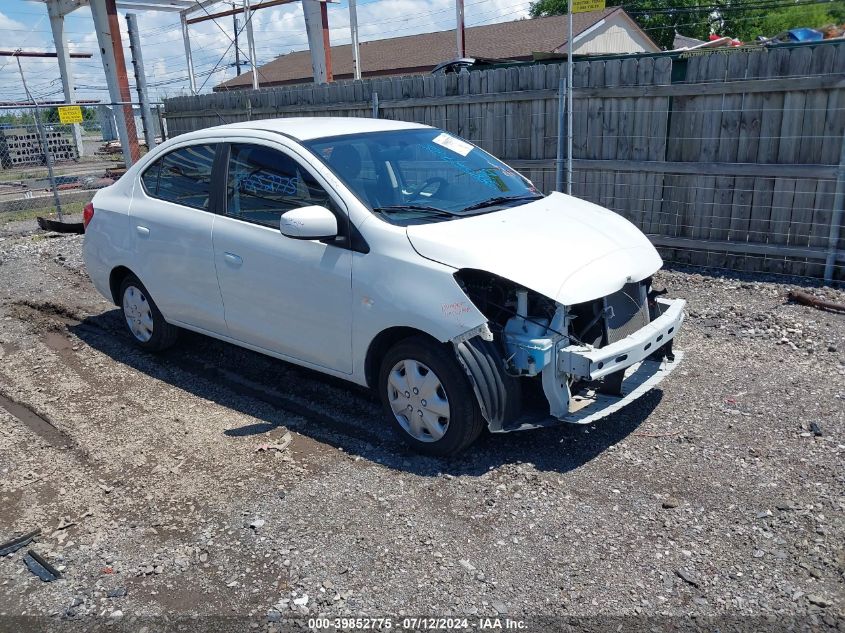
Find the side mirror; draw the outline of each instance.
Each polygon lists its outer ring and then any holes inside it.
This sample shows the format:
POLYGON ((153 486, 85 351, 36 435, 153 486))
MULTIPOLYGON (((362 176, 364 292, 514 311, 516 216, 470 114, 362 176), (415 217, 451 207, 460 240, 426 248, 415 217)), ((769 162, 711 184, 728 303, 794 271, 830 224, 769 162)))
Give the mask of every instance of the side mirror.
POLYGON ((305 240, 325 239, 337 236, 338 232, 337 220, 334 214, 326 208, 321 206, 308 206, 284 212, 280 219, 280 230, 282 234, 289 238, 305 240))

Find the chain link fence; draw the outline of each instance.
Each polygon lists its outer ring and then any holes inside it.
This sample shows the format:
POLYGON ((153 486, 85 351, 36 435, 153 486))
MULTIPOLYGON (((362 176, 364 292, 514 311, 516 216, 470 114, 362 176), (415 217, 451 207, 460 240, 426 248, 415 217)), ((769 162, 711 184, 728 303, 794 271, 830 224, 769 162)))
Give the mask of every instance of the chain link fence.
MULTIPOLYGON (((42 217, 59 220, 78 215, 98 190, 115 182, 128 167, 118 135, 118 117, 124 116, 124 104, 80 104, 82 123, 62 123, 59 108, 65 105, 0 105, 0 225, 13 221, 42 217)), ((140 105, 132 103, 138 138, 131 139, 130 156, 141 156, 147 151, 140 105)), ((161 105, 153 105, 151 121, 156 145, 167 137, 161 105)))

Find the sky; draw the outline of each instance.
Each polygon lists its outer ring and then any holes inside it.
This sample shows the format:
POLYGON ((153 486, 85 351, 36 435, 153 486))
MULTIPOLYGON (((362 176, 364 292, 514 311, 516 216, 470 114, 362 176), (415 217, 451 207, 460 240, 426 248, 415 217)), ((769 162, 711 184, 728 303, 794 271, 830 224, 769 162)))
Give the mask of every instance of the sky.
MULTIPOLYGON (((154 103, 168 97, 189 94, 187 70, 178 12, 147 12, 137 12, 145 70, 151 99, 154 103)), ((455 0, 358 0, 357 7, 360 41, 366 41, 455 28, 455 0)), ((233 31, 232 16, 189 26, 197 85, 201 92, 210 92, 213 86, 235 75, 233 48, 229 48, 233 31)), ((253 18, 258 64, 267 63, 279 55, 308 48, 301 3, 293 3, 256 11, 253 18)), ((3 0, 0 4, 0 49, 55 51, 45 3, 29 0, 3 0)), ((109 100, 90 9, 83 7, 65 16, 65 27, 71 51, 93 53, 92 59, 71 59, 77 99, 109 100)), ((465 0, 465 24, 469 26, 514 20, 528 16, 530 0, 465 0)), ((20 58, 28 85, 36 100, 63 100, 63 95, 57 61, 53 59, 20 58)), ((26 96, 14 57, 0 57, 0 101, 26 100, 26 96)), ((348 3, 343 0, 328 6, 331 44, 350 43, 348 3)), ((134 85, 124 11, 118 8, 130 83, 134 85)), ((231 3, 222 2, 208 9, 212 13, 231 8, 231 3)), ((247 51, 245 31, 239 45, 242 51, 247 51)))

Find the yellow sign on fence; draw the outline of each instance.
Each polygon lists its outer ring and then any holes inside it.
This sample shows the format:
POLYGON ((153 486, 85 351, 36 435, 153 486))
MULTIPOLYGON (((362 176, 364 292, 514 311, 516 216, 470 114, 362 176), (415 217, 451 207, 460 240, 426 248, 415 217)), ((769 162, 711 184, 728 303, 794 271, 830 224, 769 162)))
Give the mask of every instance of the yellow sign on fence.
POLYGON ((77 105, 70 106, 59 106, 58 110, 60 122, 63 124, 79 123, 83 122, 83 117, 81 107, 77 105))
POLYGON ((605 9, 605 0, 571 0, 572 4, 572 12, 574 13, 596 11, 605 9))

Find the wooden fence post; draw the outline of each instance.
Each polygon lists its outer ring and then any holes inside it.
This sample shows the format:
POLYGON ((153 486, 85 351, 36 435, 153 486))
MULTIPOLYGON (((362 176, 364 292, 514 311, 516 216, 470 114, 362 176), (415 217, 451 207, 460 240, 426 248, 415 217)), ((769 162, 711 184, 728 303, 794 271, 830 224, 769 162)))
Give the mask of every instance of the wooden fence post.
POLYGON ((833 209, 828 240, 828 250, 825 263, 824 276, 824 281, 830 284, 833 280, 833 272, 839 254, 839 250, 840 235, 842 226, 843 210, 845 206, 845 134, 843 134, 841 144, 840 159, 836 185, 836 189, 833 201, 833 209))

